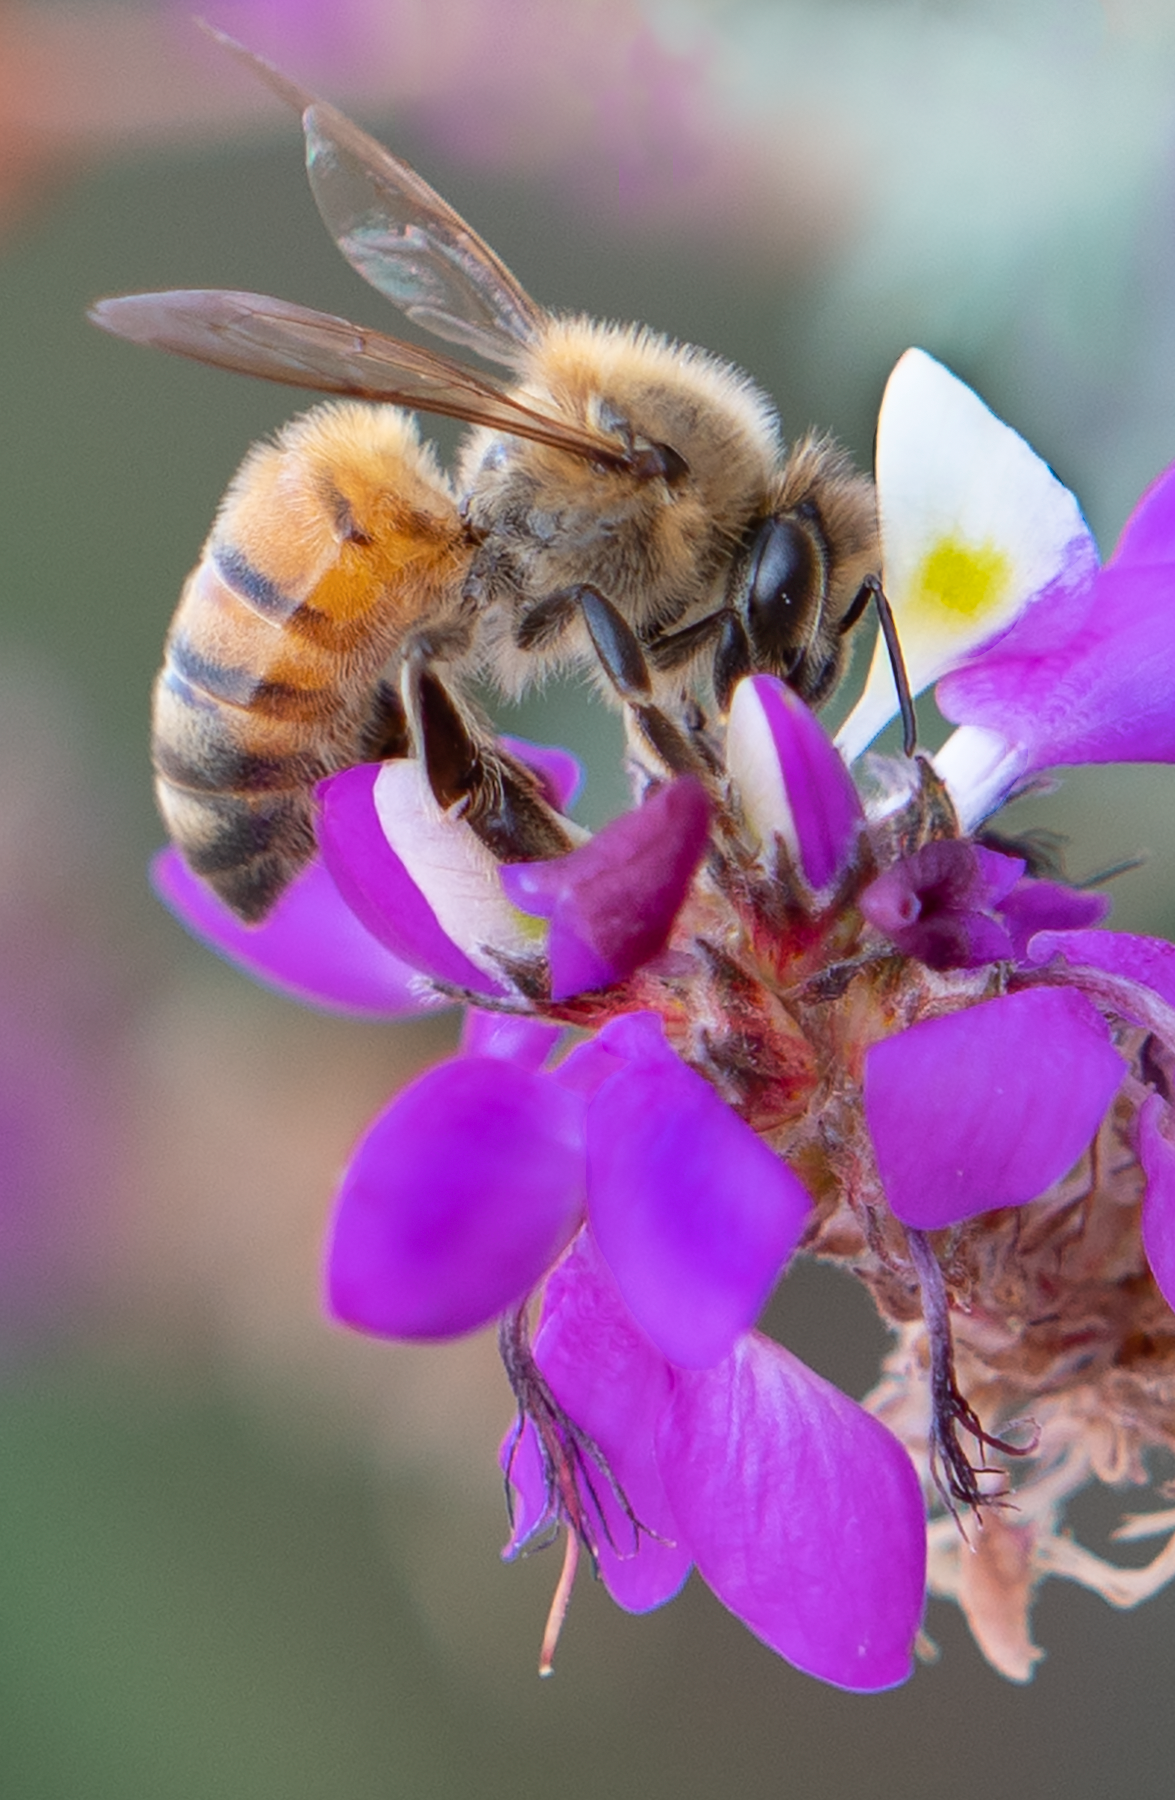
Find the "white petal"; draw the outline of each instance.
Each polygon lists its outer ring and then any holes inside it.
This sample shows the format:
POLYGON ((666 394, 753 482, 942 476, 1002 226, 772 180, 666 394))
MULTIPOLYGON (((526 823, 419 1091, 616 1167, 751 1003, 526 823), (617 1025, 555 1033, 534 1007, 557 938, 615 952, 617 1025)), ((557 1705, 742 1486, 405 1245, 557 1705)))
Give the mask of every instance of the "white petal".
POLYGON ((963 726, 954 731, 933 759, 936 772, 946 785, 964 832, 969 832, 1003 803, 1020 775, 1023 759, 1003 736, 982 726, 963 726))
POLYGON ((800 866, 799 837, 772 728, 765 715, 753 680, 742 680, 735 688, 729 713, 725 750, 727 767, 738 790, 744 817, 760 847, 770 849, 777 834, 782 839, 794 865, 800 866))
POLYGON ((500 965, 490 953, 491 948, 512 957, 532 955, 544 945, 547 926, 512 906, 501 887, 498 863, 467 823, 437 805, 421 762, 413 757, 386 761, 375 781, 372 797, 385 838, 434 912, 442 929, 477 966, 492 974, 500 974, 500 965))
MULTIPOLYGON (((1054 581, 1067 573, 1076 577, 1093 566, 1097 552, 1075 499, 1020 436, 995 416, 966 385, 923 351, 912 348, 900 359, 888 381, 879 416, 876 461, 885 591, 894 615, 913 694, 920 692, 1008 628, 1054 581)), ((837 737, 839 748, 852 759, 899 710, 890 665, 880 640, 862 697, 837 737)))

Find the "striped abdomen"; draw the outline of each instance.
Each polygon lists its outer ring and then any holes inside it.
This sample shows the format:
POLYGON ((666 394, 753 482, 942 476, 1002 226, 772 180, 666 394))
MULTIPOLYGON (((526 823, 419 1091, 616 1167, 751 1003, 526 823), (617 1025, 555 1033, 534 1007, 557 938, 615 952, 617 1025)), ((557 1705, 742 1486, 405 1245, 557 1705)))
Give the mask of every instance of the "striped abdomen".
POLYGON ((154 699, 153 748, 158 799, 169 832, 189 863, 243 919, 259 921, 315 851, 313 784, 335 770, 405 747, 398 695, 380 677, 413 628, 446 612, 459 592, 467 553, 452 495, 404 414, 385 408, 329 404, 286 428, 275 445, 255 447, 229 490, 203 556, 185 587, 168 638, 154 699))

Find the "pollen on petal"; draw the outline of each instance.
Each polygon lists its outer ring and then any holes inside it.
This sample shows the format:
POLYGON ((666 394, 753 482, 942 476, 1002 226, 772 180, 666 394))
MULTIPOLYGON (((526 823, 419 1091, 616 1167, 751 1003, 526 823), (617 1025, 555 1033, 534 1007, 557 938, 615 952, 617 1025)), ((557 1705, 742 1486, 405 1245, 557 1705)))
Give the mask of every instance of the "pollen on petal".
POLYGON ((1014 783, 1038 770, 1084 763, 1175 761, 1175 713, 1170 702, 1175 679, 1175 618, 1170 603, 1175 561, 1175 471, 1167 470, 1142 497, 1108 563, 1088 581, 1084 606, 1062 590, 1034 607, 980 658, 948 675, 936 694, 940 710, 961 727, 936 761, 961 805, 965 824, 1001 801, 1014 783), (966 765, 975 765, 975 743, 993 735, 1003 746, 973 795, 966 765))
MULTIPOLYGON (((968 387, 927 354, 915 348, 900 358, 887 385, 878 422, 876 463, 883 558, 883 582, 897 628, 911 690, 915 695, 974 656, 1049 594, 1084 593, 1097 566, 1096 548, 1075 500, 1023 439, 990 411, 968 387)), ((879 643, 861 699, 837 738, 848 758, 857 756, 897 711, 897 697, 888 657, 879 643)))

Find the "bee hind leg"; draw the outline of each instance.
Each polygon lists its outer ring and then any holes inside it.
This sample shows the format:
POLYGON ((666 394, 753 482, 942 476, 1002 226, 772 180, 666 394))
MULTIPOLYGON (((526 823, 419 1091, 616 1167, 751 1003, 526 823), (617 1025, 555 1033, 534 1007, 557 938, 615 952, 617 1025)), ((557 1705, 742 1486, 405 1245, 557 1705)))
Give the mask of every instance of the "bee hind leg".
POLYGON ((374 695, 370 715, 364 729, 358 761, 397 760, 411 755, 413 750, 412 735, 404 702, 397 690, 388 682, 380 681, 374 695))
POLYGON ((500 863, 539 861, 565 854, 574 846, 557 815, 542 797, 536 780, 522 764, 478 735, 441 681, 430 669, 418 667, 411 672, 411 709, 430 786, 438 806, 464 820, 500 863))

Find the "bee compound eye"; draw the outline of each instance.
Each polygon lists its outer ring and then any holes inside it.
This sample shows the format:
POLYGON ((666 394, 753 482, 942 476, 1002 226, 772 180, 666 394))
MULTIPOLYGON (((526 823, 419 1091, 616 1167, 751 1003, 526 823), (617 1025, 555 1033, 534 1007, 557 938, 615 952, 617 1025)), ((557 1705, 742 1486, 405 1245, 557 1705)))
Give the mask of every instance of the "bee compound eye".
POLYGON ((795 634, 819 600, 822 568, 811 533, 792 516, 764 519, 755 537, 745 580, 744 603, 747 625, 757 646, 794 641, 795 634))

